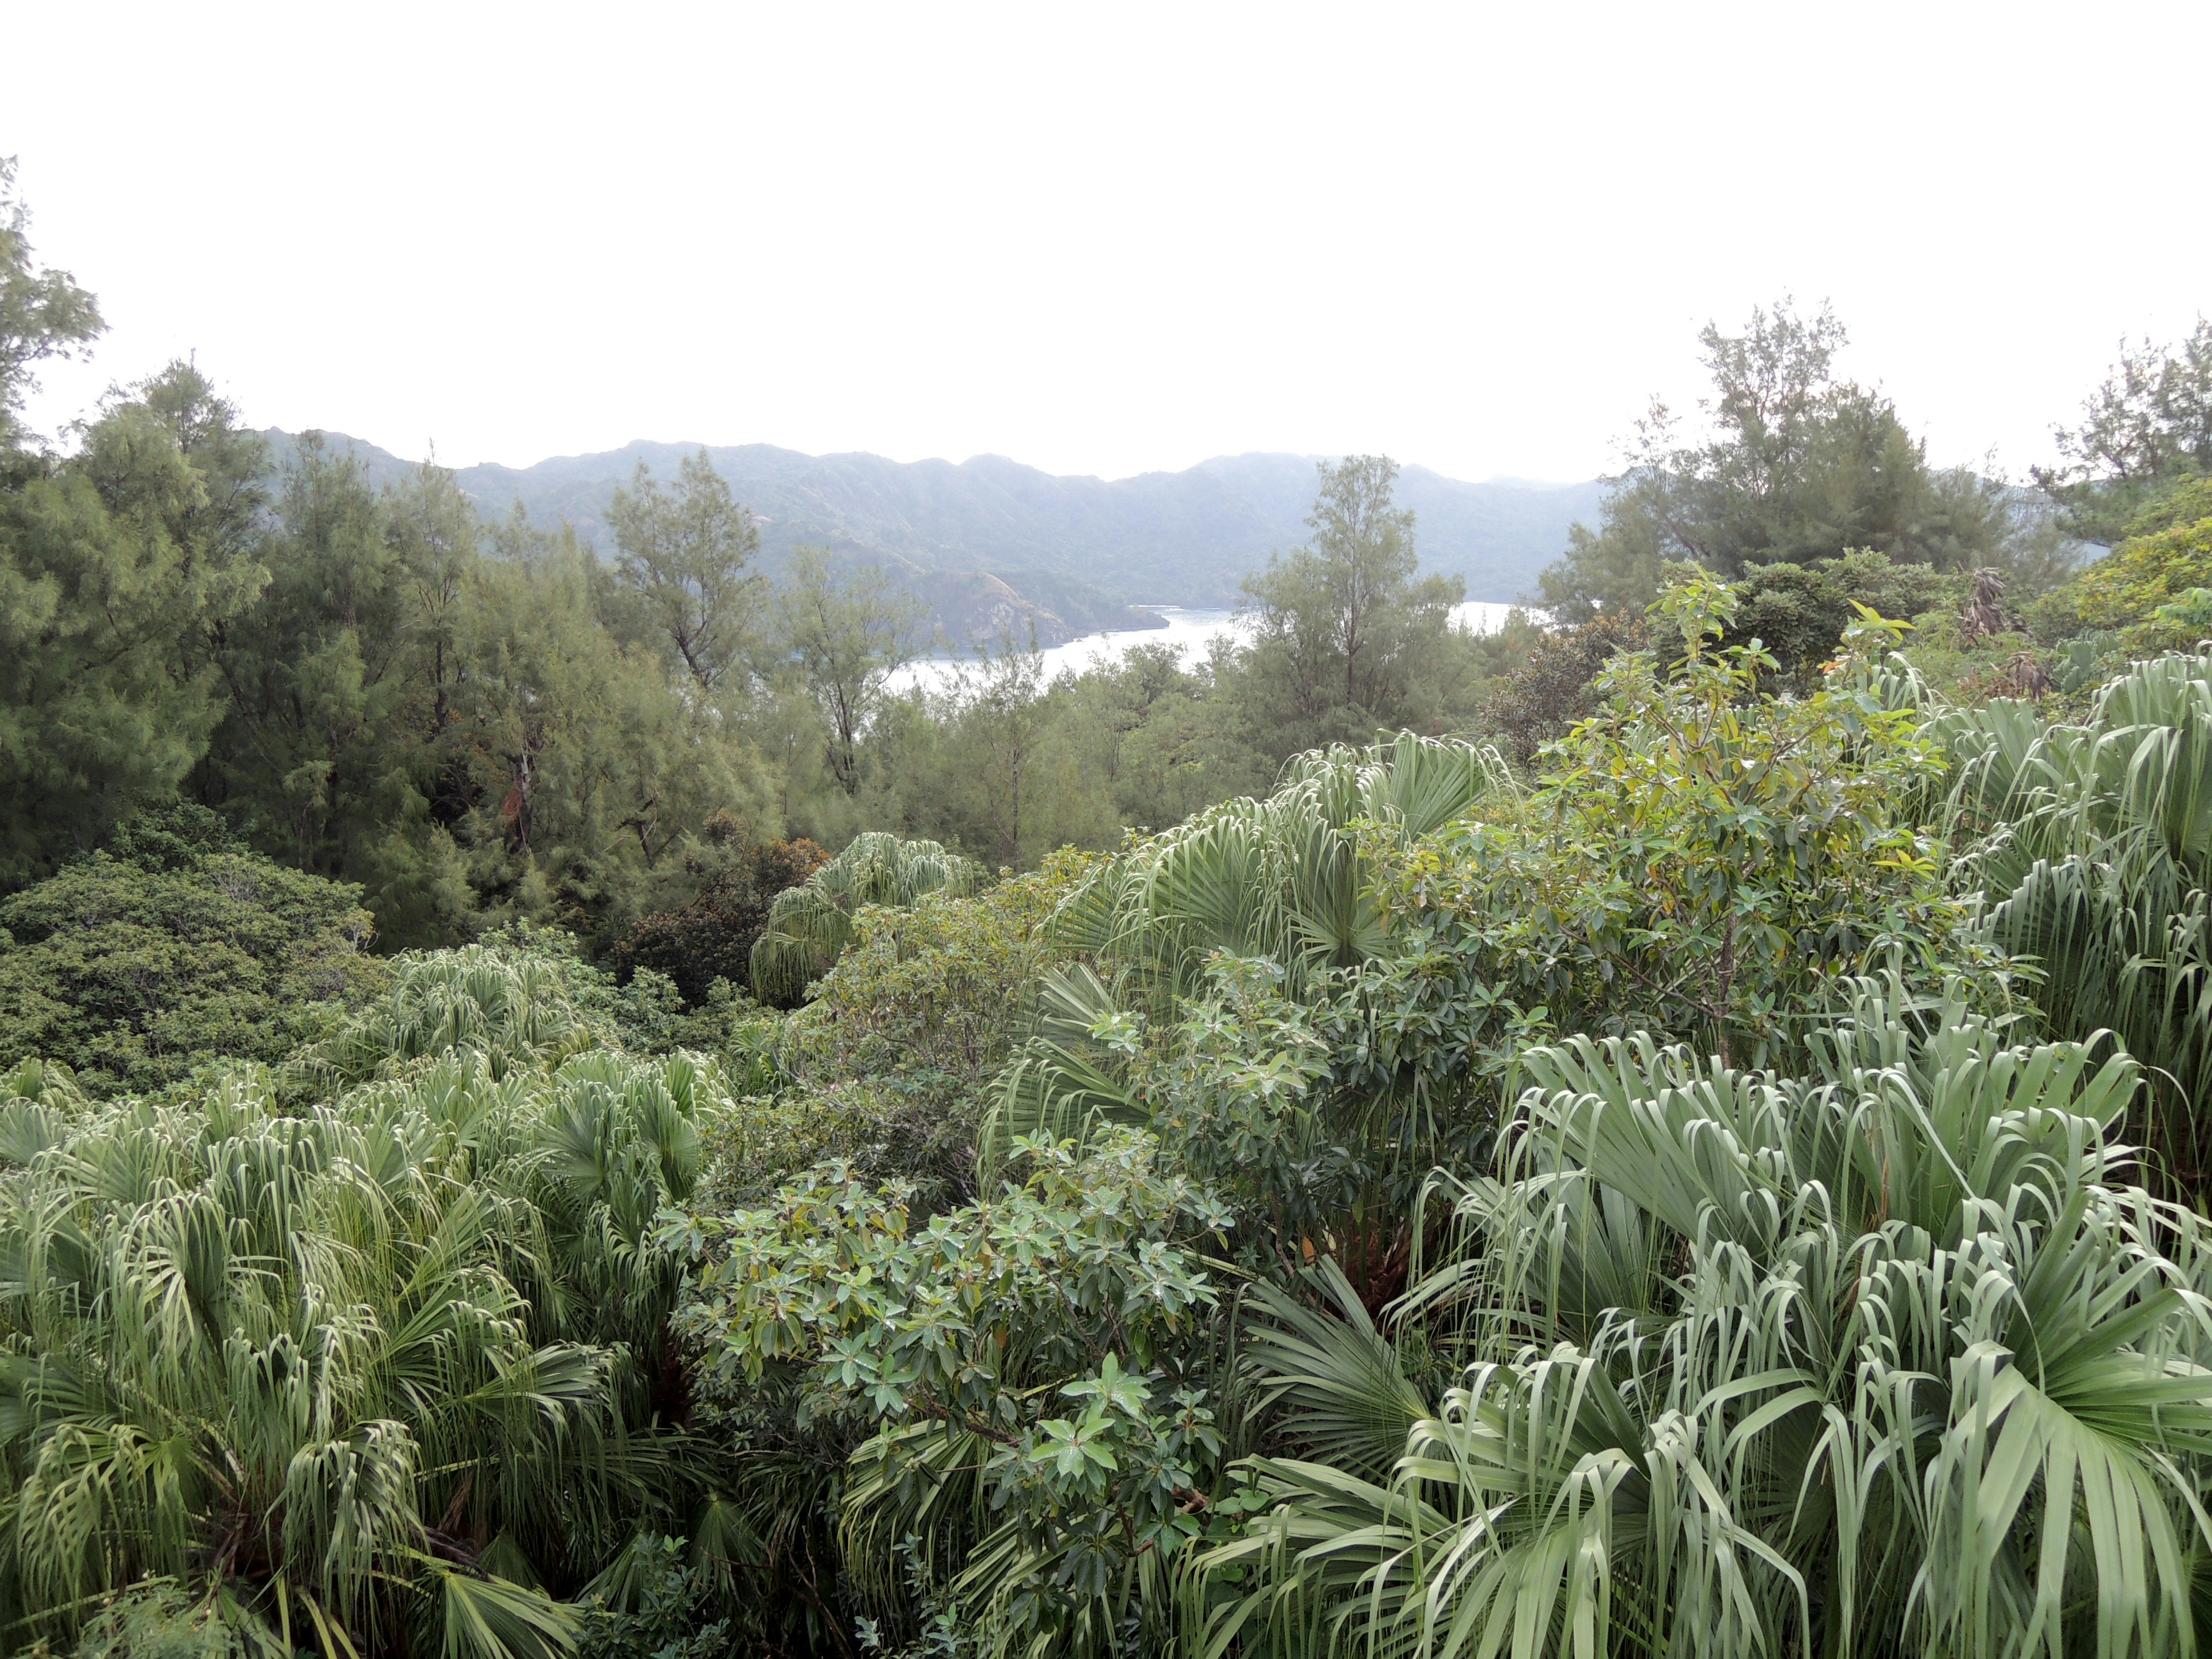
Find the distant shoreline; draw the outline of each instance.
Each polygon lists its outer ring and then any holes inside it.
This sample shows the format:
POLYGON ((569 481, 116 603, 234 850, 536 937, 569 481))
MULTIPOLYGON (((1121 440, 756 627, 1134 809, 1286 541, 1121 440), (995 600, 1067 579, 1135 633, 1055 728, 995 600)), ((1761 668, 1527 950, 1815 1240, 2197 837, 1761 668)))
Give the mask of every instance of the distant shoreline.
MULTIPOLYGON (((1067 672, 1081 672, 1097 660, 1110 661, 1128 647, 1153 643, 1171 645, 1183 659, 1205 653, 1217 638, 1239 631, 1236 611, 1227 608, 1148 604, 1127 607, 1158 614, 1159 624, 1149 629, 1101 630, 1038 651, 1048 682, 1067 672)), ((892 676, 889 686, 896 694, 931 681, 933 690, 946 690, 960 670, 986 659, 988 651, 933 654, 915 659, 892 676)), ((1495 631, 1511 612, 1529 608, 1499 602, 1468 601, 1453 608, 1454 622, 1479 632, 1495 631)))

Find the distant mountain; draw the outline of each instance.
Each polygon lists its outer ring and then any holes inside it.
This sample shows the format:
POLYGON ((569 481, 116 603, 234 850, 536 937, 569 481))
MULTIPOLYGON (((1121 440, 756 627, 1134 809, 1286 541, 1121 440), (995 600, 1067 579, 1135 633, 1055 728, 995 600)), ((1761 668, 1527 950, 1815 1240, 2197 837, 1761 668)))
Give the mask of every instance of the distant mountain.
MULTIPOLYGON (((862 453, 814 457, 763 444, 707 449, 738 498, 760 518, 765 561, 774 568, 796 544, 823 545, 854 561, 886 564, 943 612, 996 610, 1018 628, 1026 605, 1045 635, 1143 624, 1127 605, 1230 605, 1246 572, 1303 540, 1317 480, 1312 458, 1258 453, 1208 460, 1188 470, 1113 481, 1053 475, 998 457, 899 463, 862 453)), ((1398 501, 1416 512, 1416 544, 1424 569, 1462 574, 1471 599, 1510 601, 1532 589, 1538 571, 1564 550, 1572 521, 1596 521, 1601 483, 1464 483, 1412 465, 1400 474, 1398 501)), ((548 459, 522 470, 487 464, 459 470, 458 481, 488 517, 504 515, 517 500, 536 523, 570 522, 587 544, 605 543, 603 517, 612 488, 630 479, 641 461, 665 479, 696 446, 637 441, 613 452, 548 459)), ((405 465, 375 447, 349 441, 374 477, 397 477, 405 465)), ((290 440, 270 432, 281 456, 290 440)))

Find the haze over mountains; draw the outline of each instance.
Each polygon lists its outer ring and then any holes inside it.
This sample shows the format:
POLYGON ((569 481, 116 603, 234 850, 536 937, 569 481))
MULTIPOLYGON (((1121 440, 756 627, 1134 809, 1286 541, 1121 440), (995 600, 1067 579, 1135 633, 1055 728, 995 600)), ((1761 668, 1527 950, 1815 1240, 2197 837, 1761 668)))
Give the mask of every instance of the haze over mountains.
MULTIPOLYGON (((1317 480, 1314 458, 1256 453, 1206 460, 1186 471, 1116 480, 1056 476, 996 456, 902 463, 861 453, 817 457, 760 444, 707 448, 714 466, 760 520, 764 565, 775 570, 797 544, 823 545, 849 562, 884 564, 927 603, 952 640, 1036 625, 1040 643, 1050 645, 1101 629, 1145 625, 1131 605, 1229 606, 1245 573, 1303 540, 1317 480)), ((1511 601, 1532 590, 1538 571, 1564 550, 1572 521, 1596 522, 1601 483, 1465 483, 1411 465, 1400 474, 1398 501, 1416 512, 1416 542, 1423 569, 1462 574, 1471 599, 1511 601)), ((664 480, 699 446, 639 441, 611 452, 546 459, 526 469, 485 464, 459 470, 458 481, 488 517, 503 516, 518 500, 534 523, 570 522, 586 544, 609 551, 603 517, 613 488, 629 482, 641 461, 664 480)), ((374 479, 396 478, 408 465, 372 445, 327 434, 333 445, 349 445, 374 479)), ((292 440, 274 431, 268 434, 281 460, 292 440)))

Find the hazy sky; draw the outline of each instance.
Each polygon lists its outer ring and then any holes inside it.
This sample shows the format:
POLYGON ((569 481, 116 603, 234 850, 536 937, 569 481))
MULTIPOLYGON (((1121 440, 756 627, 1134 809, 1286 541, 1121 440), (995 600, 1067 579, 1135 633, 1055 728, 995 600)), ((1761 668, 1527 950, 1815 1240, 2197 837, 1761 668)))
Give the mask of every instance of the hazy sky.
POLYGON ((821 5, 9 5, 0 154, 18 154, 39 251, 99 293, 112 328, 91 369, 54 371, 35 413, 58 425, 100 392, 191 349, 256 423, 343 429, 405 454, 520 464, 643 437, 955 458, 991 451, 1060 471, 1119 476, 1246 450, 1379 450, 1458 476, 1589 477, 1654 392, 1695 395, 1695 330, 1784 292, 1832 301, 1853 333, 1848 369, 1887 386, 1939 460, 2037 461, 2126 335, 2172 339, 2212 305, 2201 70, 2212 49, 2212 4, 1600 6, 821 5))

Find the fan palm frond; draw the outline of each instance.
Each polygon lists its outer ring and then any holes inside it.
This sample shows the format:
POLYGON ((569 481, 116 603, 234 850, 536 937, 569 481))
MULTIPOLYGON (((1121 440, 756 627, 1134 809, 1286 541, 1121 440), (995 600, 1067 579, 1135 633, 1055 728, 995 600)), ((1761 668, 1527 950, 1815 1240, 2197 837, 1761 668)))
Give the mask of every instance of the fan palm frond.
POLYGON ((1388 951, 1386 918, 1368 891, 1373 875, 1359 854, 1357 830, 1364 823, 1405 845, 1462 816, 1492 790, 1510 786, 1510 774, 1494 751, 1474 744, 1406 735, 1361 750, 1340 745, 1298 757, 1270 797, 1222 803, 1110 862, 1065 902, 1055 922, 1060 942, 1137 972, 1149 989, 1176 996, 1190 993, 1212 952, 1274 958, 1297 982, 1312 968, 1349 966, 1388 951))
POLYGON ((1339 746, 1297 758, 1271 797, 1227 801, 1105 863, 1059 905, 1051 924, 1054 943, 1076 962, 1046 973, 1037 987, 1033 1029, 1006 1072, 987 1155, 1013 1133, 1078 1134, 1094 1121, 1131 1121, 1143 1114, 1127 1084, 1128 1045, 1144 1022, 1172 1017, 1182 1000, 1203 990, 1209 961, 1218 953, 1271 961, 1293 995, 1317 972, 1370 963, 1392 950, 1387 915, 1371 891, 1375 872, 1360 847, 1362 830, 1407 844, 1462 816, 1492 790, 1510 787, 1510 773, 1491 749, 1407 734, 1365 750, 1339 746))
MULTIPOLYGON (((557 1564, 605 1548, 693 1479, 684 1440, 651 1423, 635 1379, 638 1354, 660 1352, 678 1268, 651 1238, 660 1209, 688 1192, 700 1160, 693 1116, 720 1097, 710 1068, 685 1057, 657 1064, 594 1052, 557 1069, 502 1067, 466 1038, 304 1111, 283 1104, 266 1070, 239 1067, 195 1090, 54 1118, 0 1191, 0 1621, 33 1639, 64 1638, 105 1598, 150 1575, 235 1607, 242 1639, 366 1656, 394 1650, 401 1626, 438 1631, 448 1652, 521 1659, 568 1650, 573 1621, 544 1591, 492 1575, 469 1540, 496 1539, 511 1573, 553 1582, 557 1564)), ((481 1013, 502 1001, 473 965, 446 983, 481 1013)))
POLYGON ((1286 1422, 1334 1454, 1326 1462, 1255 1462, 1247 1472, 1277 1499, 1272 1516, 1201 1559, 1187 1589, 1212 1652, 1593 1655, 1618 1651, 1855 1655, 2175 1654, 2194 1651, 2193 1580, 2212 1537, 2197 1495, 2212 1461, 2212 1328, 2204 1319, 2205 1242, 2198 1219, 2125 1183, 2128 1154, 2109 1140, 2141 1082, 2133 1061, 2083 1043, 2018 1047, 1958 1001, 1915 1006, 1893 986, 1865 985, 1847 1018, 1814 1043, 1812 1076, 1739 1071, 1641 1039, 1579 1040, 1531 1052, 1502 1178, 1464 1191, 1465 1255, 1407 1300, 1407 1316, 1453 1315, 1474 1358, 1462 1383, 1409 1427, 1387 1469, 1353 1449, 1352 1406, 1383 1358, 1346 1323, 1322 1361, 1305 1310, 1248 1347, 1286 1422))
POLYGON ((778 895, 752 951, 751 970, 756 994, 766 1001, 789 1006, 803 998, 806 988, 829 969, 853 937, 854 917, 866 905, 910 907, 932 892, 962 896, 974 891, 984 877, 981 866, 930 840, 904 840, 886 832, 864 832, 803 883, 778 895))
POLYGON ((1126 1077, 1126 1055, 1110 1047, 1103 1036, 1132 1018, 1112 991, 1088 964, 1078 963, 1049 969, 1034 988, 1036 1006, 1030 1037, 1001 1075, 996 1116, 984 1137, 987 1152, 1022 1135, 1083 1140, 1099 1122, 1136 1122, 1143 1114, 1126 1077))
POLYGON ((2195 1122, 2212 1079, 2212 654, 2140 661, 2101 690, 2083 724, 2043 726, 2024 703, 2000 702, 1945 715, 1942 727, 1955 761, 1952 808, 1962 833, 1980 835, 1960 868, 1979 890, 1990 931, 2005 948, 2039 964, 2035 994, 2057 1034, 2079 1038, 2109 1027, 2149 1070, 2163 1120, 2157 1138, 2179 1181, 2193 1190, 2212 1164, 2212 1141, 2195 1122))

